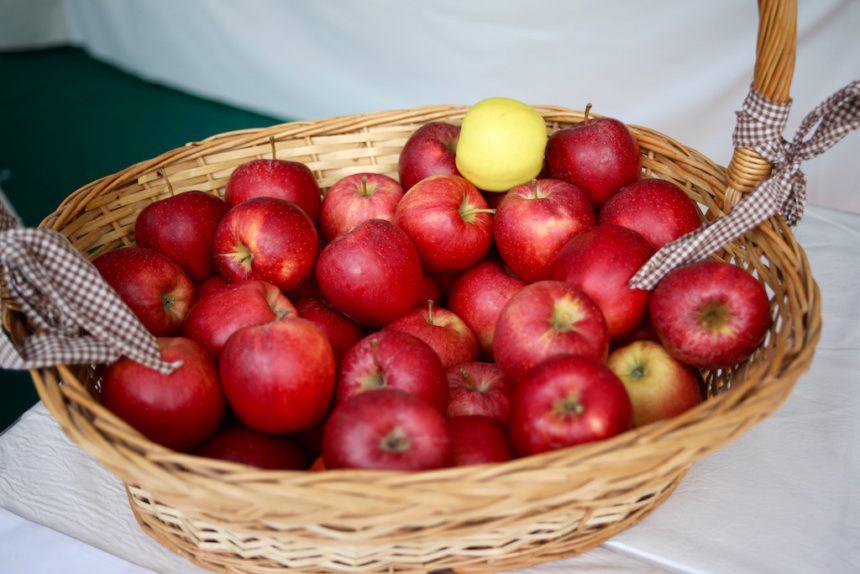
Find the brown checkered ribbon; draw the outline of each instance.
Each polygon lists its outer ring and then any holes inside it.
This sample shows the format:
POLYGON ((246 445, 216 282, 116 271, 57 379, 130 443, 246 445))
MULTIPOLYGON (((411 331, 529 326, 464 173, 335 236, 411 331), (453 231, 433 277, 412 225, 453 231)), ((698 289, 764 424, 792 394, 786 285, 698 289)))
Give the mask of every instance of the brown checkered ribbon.
POLYGON ((94 266, 75 250, 65 237, 55 231, 23 228, 15 217, 0 206, 0 270, 8 294, 26 316, 35 333, 24 338, 17 347, 4 335, 0 333, 0 367, 11 369, 31 369, 58 365, 109 363, 124 355, 144 365, 167 374, 179 364, 162 362, 156 339, 147 331, 129 308, 104 281, 94 266))
POLYGON ((641 267, 628 283, 629 287, 649 290, 656 286, 663 277, 676 267, 704 259, 724 246, 778 213, 793 227, 802 217, 805 200, 805 178, 800 169, 801 162, 820 155, 860 125, 860 79, 849 84, 828 98, 805 117, 793 140, 789 142, 782 137, 790 106, 773 102, 751 89, 740 111, 733 137, 734 147, 750 147, 773 164, 771 177, 761 183, 726 215, 697 230, 663 246, 641 267), (814 133, 806 140, 807 134, 817 125, 814 133))

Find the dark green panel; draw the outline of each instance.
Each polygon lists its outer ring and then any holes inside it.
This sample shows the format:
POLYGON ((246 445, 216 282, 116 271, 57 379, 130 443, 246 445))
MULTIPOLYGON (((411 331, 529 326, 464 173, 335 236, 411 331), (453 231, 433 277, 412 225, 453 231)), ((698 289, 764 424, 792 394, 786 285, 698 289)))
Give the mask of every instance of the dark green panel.
MULTIPOLYGON (((0 54, 0 185, 26 224, 33 227, 54 210, 65 197, 83 185, 174 148, 226 131, 272 125, 288 120, 258 114, 193 96, 139 79, 90 57, 82 50, 74 48, 54 49, 0 54)), ((0 429, 5 428, 38 399, 28 374, 2 371, 0 375, 0 429)))

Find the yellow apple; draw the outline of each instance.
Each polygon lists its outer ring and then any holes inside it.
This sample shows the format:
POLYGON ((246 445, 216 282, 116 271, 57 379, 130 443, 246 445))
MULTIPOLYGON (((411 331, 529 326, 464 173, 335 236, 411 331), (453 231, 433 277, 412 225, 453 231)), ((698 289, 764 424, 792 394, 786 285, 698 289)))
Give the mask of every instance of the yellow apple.
POLYGON ((702 400, 698 377, 694 369, 672 357, 661 344, 646 340, 640 340, 615 350, 608 356, 607 365, 622 381, 627 391, 633 406, 634 427, 642 426, 652 422, 673 417, 699 404, 702 400))
POLYGON ((504 192, 517 185, 528 182, 536 177, 543 167, 545 149, 548 137, 545 121, 535 108, 514 99, 498 97, 483 100, 473 105, 467 112, 463 120, 455 156, 456 166, 462 175, 480 189, 495 192, 504 192))

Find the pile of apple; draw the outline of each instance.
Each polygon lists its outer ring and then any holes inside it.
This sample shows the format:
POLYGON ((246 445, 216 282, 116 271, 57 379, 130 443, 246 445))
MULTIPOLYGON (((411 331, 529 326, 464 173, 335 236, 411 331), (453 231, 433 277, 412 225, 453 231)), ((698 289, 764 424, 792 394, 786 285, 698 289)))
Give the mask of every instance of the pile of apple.
POLYGON ((93 264, 157 339, 164 360, 182 362, 174 372, 165 376, 123 357, 105 368, 99 385, 103 404, 150 439, 172 449, 269 468, 292 469, 364 468, 414 470, 499 461, 603 439, 683 412, 703 401, 701 369, 723 368, 747 359, 761 343, 770 323, 769 301, 763 285, 746 270, 714 259, 673 270, 652 292, 629 288, 628 281, 659 247, 701 226, 697 205, 670 181, 642 177, 639 143, 625 124, 612 118, 593 118, 549 135, 537 111, 514 100, 495 99, 472 107, 461 125, 426 123, 409 138, 399 159, 399 180, 373 172, 346 176, 322 194, 310 168, 296 161, 260 159, 236 167, 222 196, 192 190, 160 200, 141 210, 135 225, 135 244, 100 255, 93 264))

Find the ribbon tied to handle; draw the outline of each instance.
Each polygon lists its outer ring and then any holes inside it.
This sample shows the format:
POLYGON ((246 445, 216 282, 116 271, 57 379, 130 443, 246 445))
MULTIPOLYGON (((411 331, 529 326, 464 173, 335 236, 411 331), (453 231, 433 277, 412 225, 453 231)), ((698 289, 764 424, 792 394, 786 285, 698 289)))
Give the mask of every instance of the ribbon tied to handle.
POLYGON ((162 361, 156 338, 150 334, 120 297, 103 279, 95 267, 78 252, 65 237, 54 231, 21 227, 17 219, 0 206, 0 269, 8 295, 19 307, 35 330, 15 346, 4 334, 0 334, 0 367, 11 369, 26 369, 48 367, 64 364, 87 364, 110 363, 124 355, 146 366, 168 375, 179 364, 162 361))
POLYGON ((628 283, 631 288, 650 290, 654 288, 664 276, 677 267, 704 259, 724 246, 778 213, 793 227, 802 217, 806 194, 806 180, 800 168, 801 162, 817 156, 829 149, 853 130, 860 127, 860 79, 844 87, 829 97, 805 117, 792 141, 785 140, 782 136, 791 103, 782 104, 771 101, 751 88, 738 117, 732 141, 735 147, 750 147, 774 165, 769 179, 760 183, 753 192, 732 208, 730 212, 705 226, 663 246, 641 267, 628 283), (814 126, 816 130, 807 138, 814 126))

